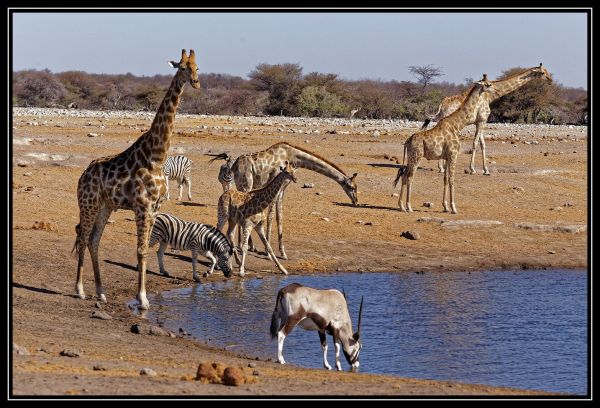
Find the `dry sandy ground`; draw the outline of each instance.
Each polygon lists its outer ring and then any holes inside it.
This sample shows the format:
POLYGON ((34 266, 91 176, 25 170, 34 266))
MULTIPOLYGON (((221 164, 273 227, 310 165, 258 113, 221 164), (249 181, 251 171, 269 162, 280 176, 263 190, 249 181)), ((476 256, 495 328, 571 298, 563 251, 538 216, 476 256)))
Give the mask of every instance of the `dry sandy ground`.
MULTIPOLYGON (((414 181, 413 214, 399 212, 392 182, 397 168, 385 156, 402 156, 402 142, 417 129, 417 123, 393 127, 383 123, 354 121, 353 126, 339 122, 295 122, 288 119, 190 116, 178 115, 171 147, 175 153, 185 154, 193 160, 192 202, 171 200, 160 209, 188 220, 216 224, 216 203, 222 189, 217 180, 218 164, 208 165, 205 153, 226 151, 235 156, 265 148, 283 140, 325 156, 351 174, 358 171, 360 207, 353 207, 337 183, 313 172, 298 170, 299 183, 288 187, 284 205, 284 231, 289 261, 282 261, 291 274, 343 271, 396 271, 400 273, 537 268, 587 268, 588 172, 586 128, 489 126, 487 148, 492 176, 482 176, 480 155, 476 175, 465 174, 470 156, 460 153, 456 176, 457 216, 441 212, 443 176, 437 173, 437 162, 423 161, 414 181), (421 235, 419 240, 409 240, 399 235, 408 229, 421 235), (301 188, 304 183, 314 183, 314 188, 301 188)), ((100 256, 108 303, 100 306, 113 320, 90 318, 97 311, 91 263, 86 253, 85 300, 73 298, 77 262, 70 254, 78 221, 76 187, 79 176, 92 159, 121 152, 149 126, 152 116, 71 117, 58 115, 13 117, 12 198, 12 341, 28 350, 28 355, 12 353, 12 396, 66 395, 168 395, 181 396, 244 395, 387 396, 510 395, 542 394, 532 391, 364 374, 341 373, 279 365, 211 348, 182 336, 166 337, 131 333, 130 326, 145 321, 126 306, 136 293, 135 227, 131 211, 114 212, 101 241, 100 256), (246 367, 253 362, 258 373, 255 382, 237 387, 207 384, 192 380, 199 362, 214 361, 246 367), (60 356, 64 349, 80 350, 80 357, 60 356), (157 376, 140 375, 141 368, 153 368, 157 376), (98 363, 107 370, 93 370, 98 363)), ((156 256, 150 251, 147 289, 152 293, 192 284, 190 263, 168 256, 169 269, 175 279, 158 276, 156 256)), ((249 255, 246 280, 258 274, 276 273, 274 266, 260 254, 249 255)), ((462 131, 462 151, 466 153, 471 146, 472 126, 462 131)), ((171 198, 177 198, 176 183, 172 183, 171 198)), ((217 272, 210 279, 224 279, 217 272)))

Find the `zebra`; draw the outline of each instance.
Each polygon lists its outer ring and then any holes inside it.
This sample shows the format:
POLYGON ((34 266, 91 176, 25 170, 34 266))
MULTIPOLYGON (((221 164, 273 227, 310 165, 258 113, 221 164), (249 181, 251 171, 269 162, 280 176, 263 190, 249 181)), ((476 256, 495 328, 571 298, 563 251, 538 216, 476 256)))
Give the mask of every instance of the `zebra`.
POLYGON ((170 200, 169 187, 169 179, 178 181, 179 189, 179 195, 177 200, 181 200, 183 185, 185 183, 188 187, 188 200, 192 200, 191 193, 191 171, 192 161, 184 156, 181 155, 177 156, 169 156, 164 163, 162 169, 165 176, 167 192, 167 200, 170 200))
POLYGON ((225 277, 231 277, 231 263, 230 259, 235 250, 225 235, 212 226, 199 223, 185 221, 166 213, 160 213, 156 216, 149 243, 149 247, 153 247, 157 243, 161 243, 157 252, 160 273, 165 276, 171 276, 164 268, 163 257, 166 249, 169 244, 173 250, 192 250, 193 280, 200 282, 196 269, 198 253, 211 259, 212 264, 209 271, 204 273, 204 278, 212 273, 216 264, 224 273, 225 277))
POLYGON ((218 180, 221 184, 224 192, 230 190, 233 184, 233 179, 234 177, 231 168, 234 162, 231 157, 226 153, 219 154, 204 154, 208 156, 213 156, 213 159, 209 160, 209 163, 220 159, 225 160, 225 163, 221 165, 218 176, 218 180))

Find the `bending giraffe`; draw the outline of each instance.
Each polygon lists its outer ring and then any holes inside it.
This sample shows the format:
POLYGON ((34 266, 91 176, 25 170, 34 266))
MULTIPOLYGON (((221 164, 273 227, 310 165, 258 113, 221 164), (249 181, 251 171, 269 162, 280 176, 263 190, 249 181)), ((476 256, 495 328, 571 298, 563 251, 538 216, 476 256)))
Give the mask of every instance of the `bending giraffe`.
MULTIPOLYGON (((264 186, 278 174, 280 167, 285 165, 286 161, 293 163, 296 168, 302 168, 314 171, 337 182, 351 200, 354 205, 358 205, 357 188, 355 180, 357 173, 349 176, 338 166, 319 155, 288 143, 283 142, 275 144, 264 150, 250 154, 239 156, 230 167, 237 190, 242 191, 248 191, 264 186)), ((284 187, 274 203, 278 230, 279 251, 283 259, 288 259, 283 242, 283 199, 285 192, 284 187)), ((267 223, 267 239, 270 240, 270 236, 273 212, 271 207, 267 223)))
MULTIPOLYGON (((541 64, 537 67, 531 68, 505 79, 500 80, 490 81, 494 86, 495 91, 486 93, 485 97, 480 99, 480 103, 474 107, 467 125, 475 124, 476 128, 473 143, 472 154, 470 164, 470 173, 475 174, 475 156, 478 143, 481 147, 484 175, 490 175, 486 160, 485 145, 483 130, 490 114, 490 104, 495 100, 518 89, 533 79, 541 78, 552 84, 552 78, 548 71, 541 64)), ((433 118, 425 120, 422 129, 425 129, 431 121, 438 121, 456 111, 469 94, 472 89, 472 86, 460 94, 447 97, 443 99, 436 114, 433 118)), ((442 162, 440 159, 438 166, 440 172, 444 172, 442 162)), ((482 81, 487 81, 487 75, 484 73, 482 81)))
POLYGON ((287 270, 280 263, 274 253, 264 232, 264 223, 267 218, 266 212, 273 204, 279 194, 291 181, 296 182, 295 169, 286 161, 285 166, 280 168, 280 173, 268 183, 265 187, 247 192, 241 192, 233 189, 225 192, 220 196, 218 203, 218 222, 217 229, 223 231, 224 223, 228 222, 227 234, 229 242, 233 242, 233 235, 235 227, 239 225, 242 245, 242 258, 240 263, 237 252, 233 252, 240 267, 239 274, 244 277, 245 272, 245 260, 248 248, 248 242, 252 229, 256 230, 265 247, 268 257, 275 262, 278 268, 282 273, 287 274, 287 270))
POLYGON ((88 166, 79 179, 77 193, 80 212, 80 222, 76 227, 77 237, 74 248, 78 256, 76 291, 80 299, 85 299, 83 284, 83 265, 86 245, 89 250, 93 266, 97 295, 102 301, 106 302, 98 260, 98 247, 106 223, 111 213, 118 209, 134 210, 137 230, 138 289, 137 298, 142 309, 148 309, 149 305, 146 294, 145 281, 149 236, 157 213, 162 203, 166 198, 166 187, 162 166, 166 158, 170 145, 175 115, 184 86, 188 81, 194 89, 200 88, 194 51, 190 50, 189 57, 183 49, 180 62, 170 61, 170 65, 177 70, 149 130, 141 136, 126 150, 119 154, 94 160, 88 166))
POLYGON ((453 214, 457 213, 454 196, 454 178, 455 166, 460 146, 459 133, 469 122, 472 111, 489 92, 494 92, 494 86, 489 81, 479 81, 474 84, 468 96, 456 111, 439 122, 434 128, 416 133, 409 137, 404 145, 404 154, 403 165, 399 169, 394 183, 395 187, 402 176, 401 187, 398 204, 403 211, 413 212, 410 203, 411 186, 414 175, 420 160, 424 157, 428 160, 446 159, 446 167, 444 177, 443 207, 446 213, 450 210, 453 214), (406 189, 406 208, 402 201, 405 187, 406 189), (450 208, 448 207, 447 196, 448 189, 450 194, 450 208))

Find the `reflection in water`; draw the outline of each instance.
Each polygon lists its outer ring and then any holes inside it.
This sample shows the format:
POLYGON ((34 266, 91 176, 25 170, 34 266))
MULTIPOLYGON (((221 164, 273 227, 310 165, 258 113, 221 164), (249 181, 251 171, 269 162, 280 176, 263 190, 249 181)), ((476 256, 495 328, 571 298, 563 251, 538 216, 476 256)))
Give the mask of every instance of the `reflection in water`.
MULTIPOLYGON (((268 275, 262 279, 233 279, 169 291, 155 297, 150 303, 164 306, 150 311, 150 320, 157 319, 173 330, 181 327, 208 343, 263 358, 276 358, 276 342, 270 339, 269 326, 277 292, 283 286, 295 282, 322 289, 330 288, 345 289, 354 329, 356 328, 360 296, 365 297, 362 333, 361 372, 385 373, 409 377, 449 380, 522 388, 585 394, 587 389, 587 276, 585 271, 519 271, 433 274, 400 274, 380 273, 313 276, 292 276, 268 275)), ((322 366, 322 355, 317 333, 296 327, 286 339, 284 354, 288 363, 317 368, 322 366)), ((328 335, 330 364, 334 359, 332 340, 328 335)), ((342 366, 348 368, 342 356, 342 366)))

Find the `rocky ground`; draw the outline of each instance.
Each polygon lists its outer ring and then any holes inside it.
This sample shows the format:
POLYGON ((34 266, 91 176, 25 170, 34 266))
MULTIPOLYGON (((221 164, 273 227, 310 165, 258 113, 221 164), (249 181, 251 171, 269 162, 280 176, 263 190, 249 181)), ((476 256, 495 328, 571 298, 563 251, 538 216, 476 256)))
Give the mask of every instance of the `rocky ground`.
MULTIPOLYGON (((421 124, 403 121, 177 115, 171 149, 174 154, 183 154, 193 160, 192 181, 193 202, 170 200, 161 209, 185 219, 216 224, 216 202, 222 190, 217 178, 219 163, 209 164, 205 153, 227 152, 235 157, 284 141, 321 154, 350 174, 357 172, 360 206, 353 207, 341 188, 333 181, 306 170, 298 170, 299 183, 288 187, 284 205, 284 233, 289 261, 282 261, 291 274, 326 273, 336 271, 395 271, 400 273, 537 268, 587 268, 588 172, 588 140, 586 127, 489 124, 485 132, 491 177, 481 175, 481 157, 478 152, 475 176, 467 173, 474 126, 464 128, 456 176, 457 215, 442 212, 443 176, 437 172, 437 162, 422 161, 413 185, 413 214, 397 210, 398 191, 393 188, 397 157, 402 160, 402 144, 421 124)), ((108 303, 96 305, 91 264, 86 254, 85 289, 89 296, 85 301, 73 297, 77 261, 71 256, 78 216, 76 188, 78 178, 92 159, 121 152, 150 127, 154 113, 81 111, 56 109, 14 108, 12 126, 12 341, 20 347, 12 353, 12 395, 351 395, 526 395, 540 392, 455 383, 298 368, 242 356, 194 342, 182 334, 147 329, 148 322, 126 307, 136 292, 135 228, 132 212, 118 211, 112 215, 101 242, 100 257, 108 303), (236 387, 193 380, 200 362, 213 362, 243 367, 247 382, 236 387), (145 327, 138 335, 130 330, 136 323, 145 327)), ((152 293, 193 284, 190 262, 169 257, 170 279, 158 275, 156 257, 150 252, 147 288, 152 293)), ((248 280, 260 274, 275 273, 274 265, 261 255, 252 253, 246 263, 248 280)), ((176 183, 171 183, 171 198, 176 198, 176 183)), ((224 279, 218 272, 208 279, 224 279)))

